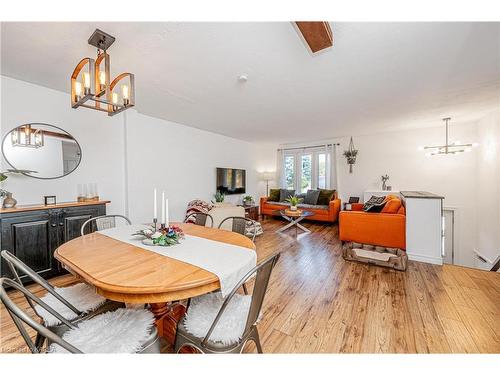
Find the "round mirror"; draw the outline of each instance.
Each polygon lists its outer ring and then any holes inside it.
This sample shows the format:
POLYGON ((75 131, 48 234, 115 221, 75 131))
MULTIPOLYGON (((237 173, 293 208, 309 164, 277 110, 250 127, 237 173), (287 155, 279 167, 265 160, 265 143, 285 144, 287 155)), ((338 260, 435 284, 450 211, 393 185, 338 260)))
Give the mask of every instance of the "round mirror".
POLYGON ((24 174, 31 177, 43 179, 53 179, 62 177, 67 175, 77 168, 81 160, 81 149, 77 141, 68 133, 62 129, 48 124, 38 123, 29 123, 15 128, 5 135, 2 144, 2 153, 7 162, 15 169, 20 171, 24 174))

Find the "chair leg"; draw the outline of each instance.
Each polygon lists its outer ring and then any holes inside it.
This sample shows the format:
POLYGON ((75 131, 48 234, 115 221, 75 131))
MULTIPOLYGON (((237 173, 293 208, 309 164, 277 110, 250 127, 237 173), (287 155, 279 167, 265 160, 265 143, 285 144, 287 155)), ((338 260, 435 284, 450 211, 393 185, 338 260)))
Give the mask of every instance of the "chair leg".
POLYGON ((35 340, 35 346, 40 352, 42 348, 45 341, 45 337, 37 333, 35 340))
POLYGON ((253 333, 253 338, 257 348, 257 351, 259 354, 263 354, 262 345, 261 347, 260 339, 257 328, 255 326, 254 335, 253 333))

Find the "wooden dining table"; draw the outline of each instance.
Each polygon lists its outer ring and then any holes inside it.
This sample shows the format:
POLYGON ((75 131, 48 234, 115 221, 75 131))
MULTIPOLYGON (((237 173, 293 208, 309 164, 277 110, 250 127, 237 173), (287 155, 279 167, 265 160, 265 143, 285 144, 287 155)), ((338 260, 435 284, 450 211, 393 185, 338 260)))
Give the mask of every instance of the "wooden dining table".
MULTIPOLYGON (((148 304, 155 317, 159 334, 167 340, 170 344, 174 344, 177 323, 185 313, 185 306, 179 301, 220 289, 219 279, 216 275, 204 269, 112 238, 96 232, 74 239, 62 245, 55 251, 54 255, 64 268, 81 280, 94 287, 97 293, 110 300, 128 303, 148 304)), ((248 237, 229 231, 190 224, 175 224, 180 226, 185 234, 243 247, 256 251, 255 245, 248 237)), ((262 258, 257 251, 257 261, 262 258)))

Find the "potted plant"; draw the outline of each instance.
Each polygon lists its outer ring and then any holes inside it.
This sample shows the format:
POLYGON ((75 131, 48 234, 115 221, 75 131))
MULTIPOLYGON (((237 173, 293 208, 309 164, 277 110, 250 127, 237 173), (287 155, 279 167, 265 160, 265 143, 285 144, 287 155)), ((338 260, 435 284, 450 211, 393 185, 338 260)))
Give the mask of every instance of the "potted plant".
POLYGON ((249 195, 247 195, 243 197, 243 202, 244 206, 251 206, 253 202, 253 197, 249 195))
POLYGON ((291 211, 295 211, 297 210, 297 206, 302 200, 302 198, 298 198, 295 194, 294 196, 291 196, 285 200, 289 203, 290 203, 290 209, 291 211))
POLYGON ((349 173, 352 173, 353 170, 352 167, 355 163, 358 152, 359 151, 354 148, 353 138, 351 136, 348 150, 344 151, 343 155, 346 157, 348 165, 349 165, 349 173))
POLYGON ((224 202, 225 194, 218 190, 217 191, 215 195, 214 194, 215 202, 220 203, 224 202))

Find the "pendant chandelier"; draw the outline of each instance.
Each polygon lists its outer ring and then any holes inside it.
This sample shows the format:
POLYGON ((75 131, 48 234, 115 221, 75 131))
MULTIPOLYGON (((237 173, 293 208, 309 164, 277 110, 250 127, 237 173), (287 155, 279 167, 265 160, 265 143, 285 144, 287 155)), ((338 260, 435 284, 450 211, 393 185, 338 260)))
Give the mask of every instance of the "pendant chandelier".
POLYGON ((440 155, 455 154, 464 152, 468 152, 472 151, 472 148, 477 146, 477 143, 473 143, 463 144, 459 141, 456 141, 450 144, 449 137, 449 122, 452 118, 448 117, 442 119, 445 123, 445 144, 437 146, 420 146, 418 150, 424 150, 429 151, 424 155, 429 156, 440 155))
POLYGON ((33 129, 30 124, 26 124, 18 127, 11 132, 11 141, 13 147, 22 147, 39 148, 44 145, 44 135, 42 129, 33 129))
POLYGON ((110 117, 135 105, 135 93, 134 74, 130 73, 123 73, 119 75, 111 81, 110 72, 110 57, 106 50, 116 41, 114 37, 98 29, 96 29, 87 42, 93 46, 97 47, 97 57, 95 60, 87 57, 81 60, 75 68, 71 77, 71 102, 72 108, 84 107, 101 111, 107 112, 110 117))

